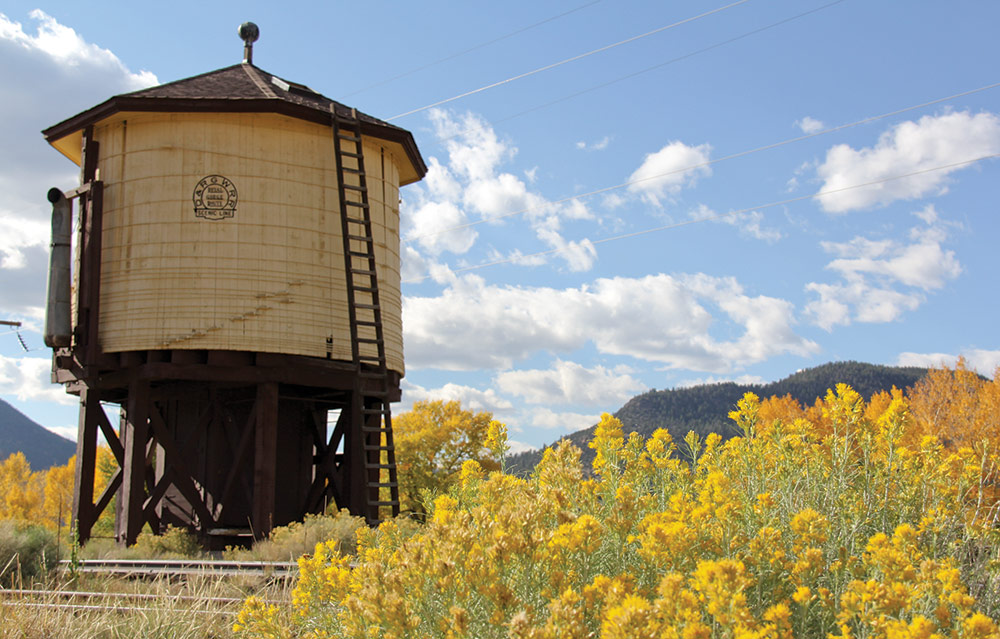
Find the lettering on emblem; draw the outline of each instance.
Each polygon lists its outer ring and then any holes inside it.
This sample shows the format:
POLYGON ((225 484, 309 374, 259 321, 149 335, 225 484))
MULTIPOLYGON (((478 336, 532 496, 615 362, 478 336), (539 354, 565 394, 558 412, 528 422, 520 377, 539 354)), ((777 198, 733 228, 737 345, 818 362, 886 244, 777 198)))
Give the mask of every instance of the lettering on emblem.
POLYGON ((238 198, 238 192, 232 181, 220 175, 209 175, 199 181, 193 192, 194 209, 196 217, 211 220, 219 220, 234 217, 238 198))

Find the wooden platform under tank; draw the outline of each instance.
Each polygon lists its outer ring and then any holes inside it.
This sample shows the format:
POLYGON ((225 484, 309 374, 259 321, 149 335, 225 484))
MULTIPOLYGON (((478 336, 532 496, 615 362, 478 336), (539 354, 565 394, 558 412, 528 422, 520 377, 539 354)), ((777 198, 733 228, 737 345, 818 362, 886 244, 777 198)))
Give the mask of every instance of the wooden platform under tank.
MULTIPOLYGON (((219 549, 266 536, 272 528, 336 506, 377 521, 379 512, 367 512, 378 500, 380 459, 368 451, 378 444, 350 423, 356 397, 364 404, 356 411, 381 402, 382 383, 356 374, 356 367, 349 362, 263 353, 183 350, 131 352, 101 355, 98 365, 86 369, 64 348, 56 353, 55 376, 81 398, 81 429, 76 457, 84 462, 79 470, 74 518, 82 541, 116 492, 119 496, 116 537, 123 543, 133 543, 145 523, 158 532, 170 525, 193 528, 208 548, 219 549), (103 495, 92 494, 97 434, 102 431, 121 467, 103 495), (101 403, 119 404, 122 411, 117 431, 107 419, 101 403), (335 427, 328 428, 328 420, 339 412, 335 427)), ((392 377, 389 401, 399 400, 399 377, 392 377)))

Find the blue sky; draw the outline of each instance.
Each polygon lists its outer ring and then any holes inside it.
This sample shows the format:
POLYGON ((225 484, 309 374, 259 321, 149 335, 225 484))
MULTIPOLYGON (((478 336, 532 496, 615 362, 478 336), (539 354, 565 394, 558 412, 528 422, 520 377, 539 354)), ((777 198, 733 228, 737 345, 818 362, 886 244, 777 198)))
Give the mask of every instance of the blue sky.
POLYGON ((424 182, 403 189, 404 337, 407 368, 401 410, 424 398, 456 399, 508 422, 516 447, 539 446, 586 426, 643 391, 725 380, 768 382, 828 361, 849 359, 886 364, 941 365, 961 356, 989 376, 1000 362, 996 325, 997 180, 1000 163, 1000 74, 996 70, 1000 4, 983 1, 934 2, 745 0, 733 2, 582 2, 284 4, 8 2, 0 10, 0 132, 0 319, 24 321, 25 353, 15 335, 0 330, 0 397, 50 428, 69 435, 75 431, 75 400, 47 383, 49 358, 40 337, 48 239, 47 188, 74 186, 77 169, 45 143, 38 131, 119 93, 228 66, 242 60, 236 25, 253 19, 262 31, 253 56, 257 66, 412 131, 430 170, 424 182))

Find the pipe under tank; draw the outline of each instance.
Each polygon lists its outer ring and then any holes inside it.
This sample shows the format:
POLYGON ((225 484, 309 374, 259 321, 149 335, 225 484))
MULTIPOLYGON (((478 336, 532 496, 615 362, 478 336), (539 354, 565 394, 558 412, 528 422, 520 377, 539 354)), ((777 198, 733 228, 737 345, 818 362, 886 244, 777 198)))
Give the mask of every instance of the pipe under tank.
POLYGON ((71 232, 72 203, 58 188, 51 188, 48 193, 48 199, 52 204, 52 237, 51 241, 44 341, 45 345, 53 348, 70 346, 72 329, 71 322, 71 232))

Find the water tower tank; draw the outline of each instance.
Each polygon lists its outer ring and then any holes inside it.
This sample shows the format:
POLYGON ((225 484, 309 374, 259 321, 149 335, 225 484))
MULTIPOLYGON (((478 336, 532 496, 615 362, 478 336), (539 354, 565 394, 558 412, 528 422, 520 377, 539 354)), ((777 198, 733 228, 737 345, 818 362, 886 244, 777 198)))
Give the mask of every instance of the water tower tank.
POLYGON ((123 413, 119 442, 111 445, 122 467, 118 495, 142 503, 119 517, 119 538, 128 543, 142 524, 180 523, 225 537, 249 518, 262 532, 317 508, 319 494, 376 521, 380 505, 394 505, 395 481, 388 403, 398 399, 403 362, 399 249, 399 188, 422 178, 426 170, 411 133, 331 100, 303 85, 273 75, 252 64, 250 31, 240 28, 248 47, 245 62, 209 73, 112 98, 43 132, 49 143, 81 167, 81 186, 65 195, 80 202, 70 323, 47 337, 55 349, 55 377, 81 396, 77 523, 88 530, 102 506, 87 494, 88 448, 98 429, 112 430, 95 406, 98 401, 120 403, 123 413), (326 414, 340 414, 333 436, 326 432, 326 414))

